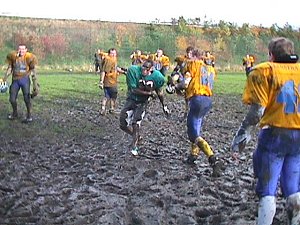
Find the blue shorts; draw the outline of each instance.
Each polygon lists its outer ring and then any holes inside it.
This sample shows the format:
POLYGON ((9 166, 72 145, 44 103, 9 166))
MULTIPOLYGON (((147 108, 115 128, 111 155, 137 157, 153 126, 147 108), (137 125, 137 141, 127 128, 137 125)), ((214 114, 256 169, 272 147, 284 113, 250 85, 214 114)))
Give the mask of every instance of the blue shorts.
POLYGON ((259 134, 257 148, 253 154, 253 163, 254 173, 257 179, 256 193, 259 197, 270 196, 276 196, 276 191, 279 180, 280 182, 280 187, 285 198, 293 194, 299 192, 300 172, 300 130, 293 129, 273 128, 262 129, 259 134))
POLYGON ((117 99, 118 91, 117 87, 104 87, 104 94, 107 99, 117 99))
POLYGON ((212 101, 211 97, 205 96, 193 96, 189 101, 189 110, 187 118, 187 130, 188 136, 190 141, 193 142, 197 139, 196 138, 200 137, 201 133, 202 123, 205 115, 209 112, 212 107, 212 101))
POLYGON ((10 101, 14 102, 15 101, 16 101, 19 91, 21 88, 24 98, 24 99, 28 99, 29 102, 30 98, 30 80, 29 76, 25 76, 17 80, 13 80, 11 85, 10 86, 10 101))

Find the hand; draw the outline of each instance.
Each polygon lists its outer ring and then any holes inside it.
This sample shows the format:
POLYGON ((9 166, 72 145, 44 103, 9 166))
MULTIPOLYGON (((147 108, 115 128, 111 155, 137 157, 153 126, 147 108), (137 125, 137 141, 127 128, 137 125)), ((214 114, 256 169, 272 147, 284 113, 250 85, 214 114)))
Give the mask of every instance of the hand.
POLYGON ((165 107, 164 105, 163 110, 166 116, 169 116, 170 115, 170 111, 166 105, 165 107))
POLYGON ((169 94, 174 94, 176 92, 175 85, 168 84, 166 87, 166 92, 169 94))
POLYGON ((32 98, 36 97, 39 93, 39 86, 40 88, 39 82, 38 84, 35 80, 33 83, 33 90, 30 96, 32 97, 30 98, 32 98))
POLYGON ((152 91, 150 94, 150 96, 152 99, 156 99, 157 97, 157 95, 155 91, 152 91))
POLYGON ((103 81, 100 81, 98 86, 99 86, 100 89, 103 89, 104 88, 103 81))
POLYGON ((231 149, 234 151, 239 151, 244 150, 246 146, 251 139, 251 135, 249 129, 239 128, 239 129, 235 135, 232 141, 231 145, 231 149))

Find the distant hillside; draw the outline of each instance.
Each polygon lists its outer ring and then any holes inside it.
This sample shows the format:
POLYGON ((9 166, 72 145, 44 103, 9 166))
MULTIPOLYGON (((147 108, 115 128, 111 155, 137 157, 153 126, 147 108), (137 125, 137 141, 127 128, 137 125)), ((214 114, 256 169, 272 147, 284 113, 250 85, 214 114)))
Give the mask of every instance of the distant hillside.
POLYGON ((289 26, 282 28, 274 26, 270 28, 256 27, 252 27, 247 24, 245 24, 240 28, 233 24, 220 21, 219 24, 199 23, 181 18, 169 24, 153 24, 119 23, 96 21, 68 20, 38 19, 0 16, 0 26, 1 30, 0 39, 0 57, 3 64, 7 53, 12 50, 16 49, 18 43, 26 43, 30 51, 34 52, 38 56, 40 67, 52 69, 61 69, 67 67, 72 67, 79 70, 87 70, 93 63, 93 53, 99 48, 106 50, 114 46, 118 50, 119 58, 119 64, 127 67, 130 63, 129 56, 133 50, 138 49, 148 52, 155 52, 157 48, 162 48, 166 54, 173 60, 178 54, 184 54, 186 48, 190 45, 194 46, 202 50, 211 50, 216 57, 216 63, 218 68, 222 70, 241 70, 241 58, 248 53, 254 54, 259 61, 266 60, 267 46, 268 41, 273 37, 278 36, 284 36, 289 38, 295 42, 296 51, 300 53, 300 32, 294 30, 289 26))

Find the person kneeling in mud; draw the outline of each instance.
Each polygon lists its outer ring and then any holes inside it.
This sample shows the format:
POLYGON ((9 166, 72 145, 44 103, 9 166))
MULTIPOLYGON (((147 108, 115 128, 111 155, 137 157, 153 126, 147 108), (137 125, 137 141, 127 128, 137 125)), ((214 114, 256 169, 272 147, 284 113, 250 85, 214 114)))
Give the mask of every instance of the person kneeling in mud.
POLYGON ((159 99, 163 107, 163 110, 166 115, 169 115, 169 110, 165 104, 164 105, 164 100, 162 88, 164 84, 165 80, 164 76, 159 71, 154 69, 154 64, 152 60, 146 60, 141 67, 141 65, 133 65, 128 68, 127 73, 126 80, 128 89, 126 102, 120 114, 120 127, 123 131, 132 136, 131 151, 132 155, 138 155, 138 149, 137 145, 140 137, 139 133, 142 120, 143 120, 149 100, 150 99, 158 96, 159 99))

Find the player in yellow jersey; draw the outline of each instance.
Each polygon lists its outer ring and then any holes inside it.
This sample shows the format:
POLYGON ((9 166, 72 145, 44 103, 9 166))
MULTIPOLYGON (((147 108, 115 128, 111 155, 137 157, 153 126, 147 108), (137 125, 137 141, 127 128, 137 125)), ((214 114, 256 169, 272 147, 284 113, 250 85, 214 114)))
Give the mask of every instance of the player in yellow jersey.
POLYGON ((164 55, 164 53, 162 49, 157 49, 156 53, 154 54, 150 54, 149 57, 150 60, 154 61, 154 65, 155 69, 159 71, 165 76, 166 76, 167 72, 169 69, 170 64, 170 60, 168 56, 164 55))
POLYGON ((142 54, 142 51, 140 50, 135 50, 130 56, 131 61, 132 59, 132 63, 130 64, 135 65, 141 65, 148 59, 148 55, 142 54))
POLYGON ((37 64, 37 59, 35 55, 27 51, 27 48, 25 44, 19 44, 17 52, 16 50, 8 54, 6 58, 6 61, 8 65, 5 76, 4 75, 3 81, 5 82, 10 75, 12 75, 12 82, 10 86, 10 96, 9 100, 11 104, 13 110, 12 114, 8 115, 8 119, 13 120, 18 117, 17 98, 20 89, 22 89, 23 96, 27 111, 26 118, 22 121, 26 123, 32 122, 32 107, 31 98, 35 97, 39 92, 39 85, 37 79, 35 68, 37 64), (33 84, 33 91, 31 94, 30 92, 31 79, 33 84))
POLYGON ((246 75, 249 76, 247 75, 251 72, 250 71, 254 65, 255 59, 253 55, 249 54, 248 54, 243 58, 242 63, 243 61, 243 65, 245 68, 246 75))
POLYGON ((207 65, 212 65, 210 66, 215 67, 215 56, 213 55, 212 54, 210 51, 205 51, 205 53, 203 59, 204 63, 207 65))
POLYGON ((201 131, 204 118, 212 107, 212 93, 213 85, 215 77, 215 72, 214 68, 210 65, 206 65, 201 58, 201 54, 197 49, 193 51, 193 58, 188 60, 187 59, 184 80, 185 96, 189 104, 189 108, 187 118, 187 131, 188 137, 191 143, 191 151, 186 162, 189 164, 194 165, 200 153, 200 149, 207 156, 210 164, 213 169, 212 175, 216 177, 221 175, 222 166, 220 161, 218 160, 209 144, 207 142, 201 135, 201 131))
POLYGON ((169 94, 175 94, 175 93, 184 97, 185 99, 185 103, 184 114, 182 120, 186 119, 188 111, 188 101, 185 97, 185 92, 183 88, 176 88, 176 84, 180 86, 184 79, 185 68, 188 60, 192 60, 193 56, 194 47, 190 46, 186 49, 186 54, 184 55, 177 56, 175 59, 176 65, 172 72, 170 76, 168 76, 168 80, 166 88, 166 92, 169 94))
POLYGON ((108 55, 103 57, 102 62, 100 76, 99 87, 104 90, 104 96, 102 100, 102 104, 100 114, 105 116, 106 112, 106 106, 108 102, 109 104, 109 113, 113 113, 115 112, 117 96, 118 94, 118 75, 121 73, 125 73, 125 71, 119 67, 117 65, 117 50, 114 48, 112 48, 108 50, 108 55))
POLYGON ((286 199, 287 214, 288 220, 290 225, 300 225, 300 190, 299 186, 300 180, 300 106, 299 102, 300 98, 300 63, 298 63, 298 57, 294 52, 294 43, 287 38, 279 37, 271 40, 268 46, 269 56, 269 61, 257 65, 253 67, 248 76, 243 96, 243 102, 250 106, 249 111, 242 122, 232 142, 232 149, 235 151, 242 151, 251 138, 250 131, 253 126, 259 123, 260 130, 256 149, 253 154, 253 162, 254 174, 257 179, 256 192, 259 198, 258 216, 257 225, 271 225, 276 211, 276 198, 278 181, 280 181, 280 185, 283 195, 286 199))

